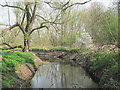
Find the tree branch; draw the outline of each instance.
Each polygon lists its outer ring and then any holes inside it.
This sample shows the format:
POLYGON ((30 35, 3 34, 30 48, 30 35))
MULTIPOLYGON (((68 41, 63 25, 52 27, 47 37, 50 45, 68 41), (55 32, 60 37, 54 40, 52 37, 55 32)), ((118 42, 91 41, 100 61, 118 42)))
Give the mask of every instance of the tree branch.
POLYGON ((48 4, 49 6, 50 7, 56 9, 60 9, 62 8, 58 8, 51 5, 54 3, 44 1, 44 3, 48 4))
POLYGON ((70 0, 66 2, 62 7, 64 7, 70 3, 70 0))
POLYGON ((47 28, 48 30, 48 27, 46 26, 44 26, 40 25, 42 26, 32 29, 33 30, 29 33, 31 34, 36 30, 43 28, 47 28))
POLYGON ((18 48, 23 48, 22 45, 16 46, 11 46, 10 44, 6 43, 1 43, 0 45, 6 45, 10 48, 2 48, 2 50, 6 50, 18 48))
POLYGON ((54 3, 44 1, 44 3, 48 4, 51 8, 58 9, 62 9, 64 11, 69 8, 75 5, 83 5, 93 0, 89 0, 82 3, 75 3, 70 5, 66 7, 66 4, 67 6, 70 2, 70 0, 68 0, 65 4, 60 7, 59 8, 52 5, 54 3))
POLYGON ((39 15, 35 15, 38 17, 39 17, 45 21, 46 22, 41 23, 43 24, 47 23, 54 24, 63 24, 61 23, 57 23, 56 21, 59 15, 56 17, 54 21, 50 21, 39 15))
POLYGON ((37 5, 36 4, 38 3, 35 2, 34 8, 32 14, 32 16, 30 22, 32 23, 34 21, 36 9, 37 5))
POLYGON ((23 33, 24 35, 25 33, 25 32, 21 26, 22 25, 20 25, 17 23, 3 30, 0 34, 0 35, 8 31, 9 30, 10 30, 18 26, 23 33))
POLYGON ((30 21, 30 31, 32 28, 33 24, 35 20, 35 16, 36 18, 35 14, 37 9, 37 3, 36 1, 33 9, 32 14, 30 21))
POLYGON ((20 29, 23 33, 24 35, 26 33, 20 24, 18 24, 18 25, 20 29))
POLYGON ((3 30, 0 34, 0 35, 8 31, 9 30, 10 30, 18 26, 18 23, 15 24, 3 30))
POLYGON ((12 6, 5 4, 7 5, 4 5, 0 4, 0 6, 5 7, 9 7, 19 9, 23 11, 24 11, 26 10, 22 8, 17 6, 12 6))
POLYGON ((25 17, 25 12, 22 19, 21 25, 23 25, 25 17))
POLYGON ((63 11, 64 11, 69 8, 75 5, 83 5, 93 0, 89 0, 87 1, 86 1, 82 3, 75 3, 70 5, 63 9, 63 11))
POLYGON ((6 45, 11 48, 13 47, 9 44, 7 43, 1 43, 0 45, 6 45))

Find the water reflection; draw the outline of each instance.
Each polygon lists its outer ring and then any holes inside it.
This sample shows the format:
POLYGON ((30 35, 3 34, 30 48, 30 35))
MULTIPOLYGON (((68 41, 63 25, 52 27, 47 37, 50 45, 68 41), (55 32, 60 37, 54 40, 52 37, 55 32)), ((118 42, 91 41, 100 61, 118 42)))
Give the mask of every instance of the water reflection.
POLYGON ((34 88, 96 88, 97 86, 95 82, 87 75, 84 69, 79 66, 74 66, 70 64, 66 63, 62 63, 54 62, 52 63, 40 66, 39 70, 36 73, 31 82, 31 87, 34 88))

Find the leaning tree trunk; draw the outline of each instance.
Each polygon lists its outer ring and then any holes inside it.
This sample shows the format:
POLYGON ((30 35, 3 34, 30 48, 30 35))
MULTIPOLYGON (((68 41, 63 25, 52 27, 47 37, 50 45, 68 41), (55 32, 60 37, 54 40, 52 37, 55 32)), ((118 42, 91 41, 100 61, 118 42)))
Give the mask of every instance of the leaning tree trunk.
POLYGON ((23 52, 29 52, 30 50, 30 37, 25 35, 24 36, 24 45, 23 52))

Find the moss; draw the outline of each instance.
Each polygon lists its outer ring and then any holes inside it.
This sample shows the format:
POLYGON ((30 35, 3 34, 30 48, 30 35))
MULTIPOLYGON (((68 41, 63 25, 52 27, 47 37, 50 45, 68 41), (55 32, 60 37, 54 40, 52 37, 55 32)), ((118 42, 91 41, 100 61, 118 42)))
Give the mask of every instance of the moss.
POLYGON ((12 52, 7 50, 8 51, 5 50, 1 52, 3 53, 1 54, 3 58, 2 63, 2 68, 3 82, 3 86, 5 87, 14 83, 17 78, 15 72, 16 71, 19 64, 27 63, 31 63, 31 64, 35 65, 33 59, 33 53, 26 53, 18 51, 16 51, 12 52))

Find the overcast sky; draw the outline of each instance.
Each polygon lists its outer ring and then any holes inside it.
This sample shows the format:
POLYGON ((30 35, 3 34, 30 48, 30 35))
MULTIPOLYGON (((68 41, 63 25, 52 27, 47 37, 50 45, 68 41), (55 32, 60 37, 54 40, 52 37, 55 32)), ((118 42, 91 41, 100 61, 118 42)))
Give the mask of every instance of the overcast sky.
MULTIPOLYGON (((4 22, 5 23, 8 24, 8 14, 7 13, 8 12, 8 9, 7 8, 4 8, 0 6, 0 24, 4 22)), ((90 6, 91 3, 96 1, 96 2, 103 2, 103 3, 106 7, 110 7, 112 5, 113 1, 115 2, 119 0, 93 0, 90 2, 84 5, 81 6, 80 7, 87 7, 90 6)), ((12 9, 10 9, 10 17, 11 17, 11 21, 10 22, 11 24, 14 24, 14 21, 15 21, 15 15, 12 13, 12 9)), ((5 1, 10 2, 11 1, 11 2, 14 2, 14 1, 24 1, 24 0, 0 0, 0 4, 5 4, 5 1)), ((71 0, 72 2, 83 2, 88 0, 71 0)), ((63 0, 63 1, 68 1, 68 0, 63 0)), ((58 1, 58 0, 54 0, 54 1, 58 1)), ((46 2, 47 0, 45 0, 46 2)), ((26 1, 26 0, 25 0, 26 1)), ((1 26, 0 26, 1 27, 1 26)))

